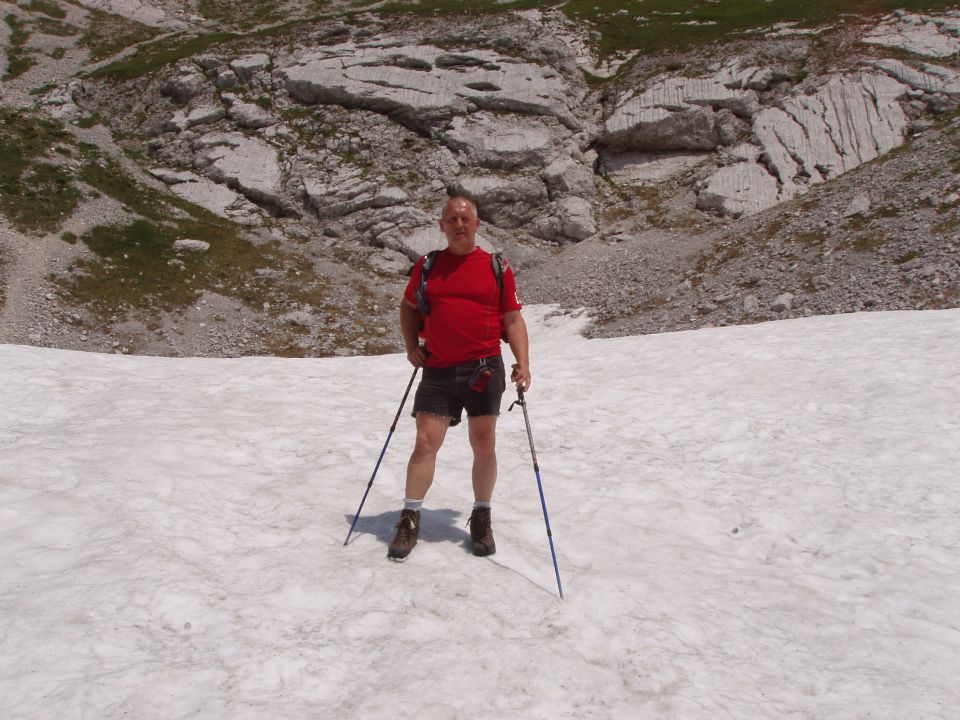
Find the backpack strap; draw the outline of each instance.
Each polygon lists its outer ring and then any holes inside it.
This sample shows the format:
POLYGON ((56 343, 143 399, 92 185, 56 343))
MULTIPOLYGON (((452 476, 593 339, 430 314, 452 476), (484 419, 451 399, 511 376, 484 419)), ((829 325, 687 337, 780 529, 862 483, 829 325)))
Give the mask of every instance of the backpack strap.
POLYGON ((505 269, 505 261, 502 252, 497 252, 492 254, 491 255, 491 260, 492 268, 498 287, 502 294, 503 282, 503 277, 505 269))
POLYGON ((421 269, 420 282, 415 294, 420 313, 424 316, 429 315, 430 309, 426 294, 427 278, 439 252, 438 250, 433 250, 425 256, 421 269))
MULTIPOLYGON (((424 316, 429 315, 430 309, 426 291, 428 275, 440 250, 433 250, 427 254, 421 267, 420 282, 415 294, 420 313, 424 316)), ((502 253, 498 252, 491 254, 491 268, 502 297, 503 280, 506 264, 502 253)))

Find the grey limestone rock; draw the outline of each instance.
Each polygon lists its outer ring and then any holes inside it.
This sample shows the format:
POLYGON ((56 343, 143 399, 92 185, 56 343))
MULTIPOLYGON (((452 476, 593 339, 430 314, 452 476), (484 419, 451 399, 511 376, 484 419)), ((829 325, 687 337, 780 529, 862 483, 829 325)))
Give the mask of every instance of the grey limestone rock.
POLYGON ((278 122, 277 118, 259 106, 252 103, 237 102, 232 105, 226 115, 238 125, 245 128, 254 129, 268 127, 274 125, 278 122))
POLYGON ((211 133, 196 140, 193 147, 197 153, 195 164, 209 178, 238 191, 255 203, 265 207, 274 214, 283 214, 295 212, 285 195, 282 188, 283 173, 277 149, 264 141, 237 133, 211 133))
POLYGON ((870 196, 866 193, 860 193, 853 199, 843 212, 842 217, 847 218, 865 214, 870 210, 871 204, 870 196))
POLYGON ((551 200, 563 195, 571 194, 590 199, 596 196, 595 176, 590 167, 569 157, 562 157, 550 163, 543 171, 541 175, 546 185, 551 200))
POLYGON ((715 112, 707 108, 691 107, 678 111, 672 111, 662 107, 639 106, 632 109, 622 109, 619 115, 607 122, 602 140, 606 146, 620 149, 641 150, 714 150, 721 144, 717 129, 715 112))
POLYGON ((231 61, 230 68, 242 82, 250 82, 257 74, 266 70, 270 67, 271 61, 270 57, 264 53, 256 53, 231 61))
POLYGON ((478 212, 482 220, 503 228, 517 228, 533 219, 548 202, 548 198, 545 185, 539 179, 522 176, 501 177, 497 176, 468 176, 459 178, 447 189, 452 194, 460 194, 468 196, 477 204, 478 212))
POLYGON ((202 254, 208 252, 210 248, 210 243, 201 240, 193 239, 178 239, 173 244, 173 250, 177 253, 187 253, 202 254))
POLYGON ((207 81, 198 68, 183 70, 173 77, 167 79, 161 87, 161 93, 168 96, 176 103, 183 104, 205 92, 209 86, 207 81))
POLYGON ((407 193, 399 188, 389 186, 383 177, 367 177, 360 168, 341 164, 334 172, 315 177, 307 175, 301 179, 308 204, 320 218, 339 218, 369 208, 403 204, 409 199, 407 193))
POLYGON ((946 58, 960 53, 960 11, 954 10, 937 16, 914 14, 898 11, 886 17, 882 23, 867 32, 862 42, 903 49, 918 55, 946 58))
POLYGON ((778 313, 784 312, 793 308, 795 299, 795 295, 791 293, 782 293, 776 297, 771 306, 771 310, 778 313))
POLYGON ((563 198, 550 207, 547 214, 543 215, 534 222, 534 233, 544 239, 559 243, 583 240, 595 234, 597 230, 590 203, 584 199, 576 196, 569 196, 563 198))
POLYGON ((398 251, 387 248, 383 248, 371 254, 368 258, 368 263, 375 269, 381 272, 392 274, 404 274, 410 267, 410 259, 404 254, 398 251))
POLYGON ((284 314, 280 318, 283 322, 301 327, 307 328, 310 327, 315 317, 310 312, 303 310, 296 310, 284 314))
POLYGON ((556 117, 573 130, 581 129, 570 108, 583 95, 582 90, 572 87, 550 68, 517 60, 488 50, 476 50, 466 54, 452 54, 434 46, 393 43, 367 45, 348 42, 301 53, 277 72, 290 95, 306 103, 334 104, 349 108, 361 108, 384 114, 417 131, 431 133, 445 120, 481 109, 556 117))
POLYGON ((697 208, 719 210, 722 214, 734 217, 749 215, 774 205, 779 201, 779 188, 776 180, 761 163, 745 162, 724 167, 715 172, 699 190, 697 197, 697 208))
POLYGON ((450 124, 450 129, 443 133, 441 140, 451 149, 464 155, 473 165, 490 168, 508 170, 545 166, 553 152, 558 140, 555 132, 539 118, 518 118, 498 116, 484 112, 465 117, 455 117, 450 124))

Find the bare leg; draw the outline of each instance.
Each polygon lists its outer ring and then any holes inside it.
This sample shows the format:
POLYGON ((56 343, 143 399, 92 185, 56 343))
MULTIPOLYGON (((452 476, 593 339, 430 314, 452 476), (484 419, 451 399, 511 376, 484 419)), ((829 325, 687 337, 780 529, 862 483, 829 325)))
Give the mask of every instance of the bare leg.
POLYGON ((414 449, 408 462, 405 491, 405 496, 410 499, 422 500, 433 483, 437 454, 443 442, 451 419, 422 412, 416 414, 416 440, 414 449))
POLYGON ((472 472, 472 481, 475 501, 490 503, 497 478, 497 461, 495 449, 496 439, 495 433, 497 419, 496 415, 468 417, 469 438, 474 457, 472 472))

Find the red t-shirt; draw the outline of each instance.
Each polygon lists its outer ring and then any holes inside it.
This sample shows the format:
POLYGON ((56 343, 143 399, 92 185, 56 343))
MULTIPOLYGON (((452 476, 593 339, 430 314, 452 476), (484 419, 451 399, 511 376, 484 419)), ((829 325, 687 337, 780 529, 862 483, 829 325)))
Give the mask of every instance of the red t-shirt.
MULTIPOLYGON (((521 310, 522 306, 518 298, 513 270, 507 265, 504 270, 502 293, 494 275, 490 253, 477 247, 471 254, 461 256, 446 250, 439 252, 428 275, 426 293, 430 311, 424 320, 428 352, 427 365, 431 367, 450 367, 500 353, 502 313, 521 310)), ((421 257, 415 266, 404 294, 406 300, 416 306, 416 292, 419 288, 421 271, 425 258, 421 257)))

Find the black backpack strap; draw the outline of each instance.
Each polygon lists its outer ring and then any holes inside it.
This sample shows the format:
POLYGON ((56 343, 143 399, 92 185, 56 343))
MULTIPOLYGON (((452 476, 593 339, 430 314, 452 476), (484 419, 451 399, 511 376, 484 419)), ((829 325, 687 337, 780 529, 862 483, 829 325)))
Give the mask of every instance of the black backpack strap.
POLYGON ((498 287, 502 293, 503 281, 503 277, 505 269, 505 261, 502 253, 496 252, 491 255, 491 262, 493 271, 498 287))
POLYGON ((438 250, 433 250, 427 254, 421 267, 419 288, 415 292, 417 303, 421 314, 425 316, 429 314, 430 310, 426 292, 428 274, 434 263, 439 252, 438 250))

